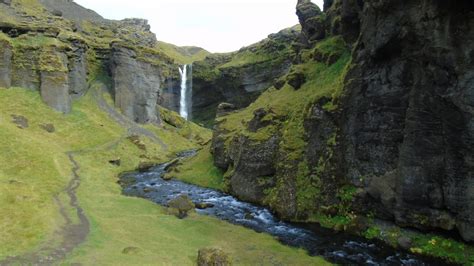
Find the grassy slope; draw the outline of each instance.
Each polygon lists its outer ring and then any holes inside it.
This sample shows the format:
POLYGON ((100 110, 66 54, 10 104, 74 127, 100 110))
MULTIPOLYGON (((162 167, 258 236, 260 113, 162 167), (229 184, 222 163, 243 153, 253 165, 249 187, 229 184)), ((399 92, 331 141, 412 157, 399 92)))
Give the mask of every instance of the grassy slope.
POLYGON ((195 61, 199 61, 204 59, 208 54, 209 56, 209 52, 203 49, 198 52, 194 54, 187 54, 182 52, 186 52, 186 47, 181 48, 169 43, 158 41, 156 48, 160 51, 167 55, 169 57, 175 60, 176 63, 185 64, 189 64, 195 61))
POLYGON ((182 164, 177 167, 172 171, 166 175, 171 178, 176 178, 185 182, 193 184, 218 190, 224 190, 223 178, 223 174, 221 170, 214 166, 212 154, 210 152, 210 145, 206 145, 203 149, 199 150, 196 156, 187 159, 182 162, 182 164))
POLYGON ((166 150, 146 139, 141 140, 147 144, 147 151, 140 150, 125 138, 125 129, 121 128, 96 106, 89 95, 74 104, 72 115, 64 116, 54 112, 41 103, 38 93, 21 89, 0 89, 0 206, 0 240, 0 258, 24 253, 38 247, 45 241, 51 239, 52 231, 63 223, 58 213, 58 209, 53 200, 54 196, 64 197, 62 191, 71 177, 71 165, 64 153, 71 150, 78 151, 76 158, 81 167, 79 173, 83 181, 78 191, 79 201, 92 224, 88 240, 68 259, 67 263, 78 262, 87 264, 114 265, 174 264, 185 265, 193 264, 199 247, 219 246, 232 253, 237 264, 282 264, 303 265, 324 263, 321 259, 307 256, 303 251, 285 247, 269 236, 207 217, 192 215, 189 219, 181 220, 164 214, 164 209, 145 200, 122 196, 116 177, 122 171, 133 169, 143 157, 150 157, 157 161, 164 161, 179 148, 197 146, 176 133, 166 150), (11 121, 10 114, 22 115, 28 118, 30 127, 26 129, 19 129, 11 121), (38 126, 43 123, 53 123, 58 130, 54 133, 48 133, 38 126), (140 248, 136 254, 122 255, 122 249, 133 246, 140 248), (123 164, 119 167, 110 165, 107 160, 121 158, 123 164))

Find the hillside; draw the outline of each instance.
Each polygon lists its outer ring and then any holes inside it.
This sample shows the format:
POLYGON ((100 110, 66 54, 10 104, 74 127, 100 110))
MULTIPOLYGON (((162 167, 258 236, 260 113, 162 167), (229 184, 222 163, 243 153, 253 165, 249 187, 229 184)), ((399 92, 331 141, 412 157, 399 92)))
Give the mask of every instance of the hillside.
POLYGON ((201 260, 231 260, 236 265, 416 264, 452 264, 470 265, 474 264, 474 185, 473 181, 474 131, 474 3, 470 1, 325 0, 323 10, 309 0, 295 0, 299 25, 284 29, 259 42, 230 53, 214 54, 195 46, 180 47, 157 40, 145 19, 108 20, 70 0, 0 0, 0 206, 0 265, 49 264, 106 265, 208 265, 201 260), (176 113, 183 105, 180 97, 191 92, 183 101, 189 104, 190 122, 176 113), (217 248, 221 255, 203 255, 203 248, 217 248))
POLYGON ((284 246, 270 236, 194 213, 184 221, 170 215, 165 208, 140 199, 123 196, 118 181, 119 174, 172 160, 178 152, 200 148, 211 139, 211 131, 183 120, 175 113, 159 105, 166 82, 179 81, 178 66, 193 57, 200 58, 207 52, 199 48, 191 47, 181 48, 157 42, 146 21, 137 19, 118 21, 104 20, 94 12, 81 7, 71 1, 59 1, 13 0, 0 2, 0 52, 2 59, 0 66, 0 182, 0 240, 0 265, 36 264, 137 265, 161 263, 166 264, 194 265, 198 249, 212 246, 225 247, 237 264, 281 263, 286 264, 325 264, 324 260, 306 255, 303 251, 284 246))

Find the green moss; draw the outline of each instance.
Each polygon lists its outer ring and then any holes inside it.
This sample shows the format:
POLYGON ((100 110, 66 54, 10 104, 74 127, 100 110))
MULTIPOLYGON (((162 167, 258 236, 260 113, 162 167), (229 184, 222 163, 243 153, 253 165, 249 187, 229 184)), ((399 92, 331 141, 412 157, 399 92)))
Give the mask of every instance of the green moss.
POLYGON ((316 203, 320 199, 321 195, 321 182, 320 178, 316 175, 310 175, 309 167, 306 161, 302 161, 298 166, 298 170, 296 178, 296 189, 297 193, 296 195, 297 209, 299 214, 301 214, 296 216, 307 215, 315 212, 316 203))

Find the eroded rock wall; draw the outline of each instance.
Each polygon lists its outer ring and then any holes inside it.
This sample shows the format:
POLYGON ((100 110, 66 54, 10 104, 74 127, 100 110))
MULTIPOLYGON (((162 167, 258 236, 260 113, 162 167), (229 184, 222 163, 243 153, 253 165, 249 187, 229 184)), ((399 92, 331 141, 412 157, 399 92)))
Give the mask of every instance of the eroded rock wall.
POLYGON ((340 122, 343 160, 347 179, 357 185, 361 176, 367 180, 358 186, 367 188, 368 196, 378 201, 382 206, 399 224, 426 229, 440 228, 447 230, 458 229, 466 240, 474 241, 474 201, 472 197, 474 189, 474 167, 472 160, 474 153, 474 108, 474 3, 470 1, 364 1, 364 11, 361 17, 361 34, 353 55, 353 66, 346 79, 347 83, 345 90, 348 94, 343 100, 343 114, 340 122))

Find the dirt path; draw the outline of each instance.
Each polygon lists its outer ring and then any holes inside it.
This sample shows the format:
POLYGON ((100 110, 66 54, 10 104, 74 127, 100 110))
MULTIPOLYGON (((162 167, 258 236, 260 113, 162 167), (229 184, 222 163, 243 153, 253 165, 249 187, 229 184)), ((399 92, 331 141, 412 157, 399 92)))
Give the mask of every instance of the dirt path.
POLYGON ((63 226, 54 233, 61 239, 61 243, 59 246, 55 245, 56 239, 44 244, 42 248, 34 252, 15 257, 9 257, 5 260, 0 262, 0 265, 50 265, 61 261, 78 246, 85 241, 90 229, 90 224, 83 210, 79 205, 76 193, 81 181, 80 175, 78 173, 80 167, 74 157, 74 152, 68 152, 67 155, 72 165, 72 178, 64 191, 69 198, 69 202, 63 203, 57 195, 54 199, 59 208, 59 211, 65 222, 63 226), (79 222, 75 223, 71 218, 68 209, 74 210, 79 222))

